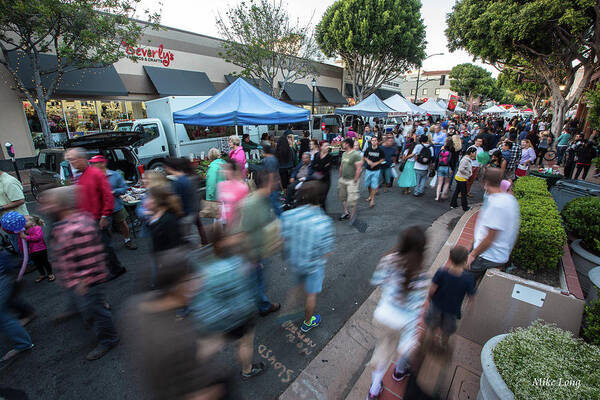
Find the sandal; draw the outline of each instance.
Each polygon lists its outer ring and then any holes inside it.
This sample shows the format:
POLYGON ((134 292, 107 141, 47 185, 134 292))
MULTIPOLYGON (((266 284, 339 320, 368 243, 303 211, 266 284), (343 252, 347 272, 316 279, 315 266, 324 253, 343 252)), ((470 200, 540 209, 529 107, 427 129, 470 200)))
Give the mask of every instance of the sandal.
POLYGON ((35 280, 36 283, 39 283, 45 279, 49 277, 45 275, 41 275, 43 276, 40 276, 37 278, 35 280))
POLYGON ((49 276, 48 274, 48 280, 51 282, 55 280, 56 278, 54 274, 50 274, 49 276))

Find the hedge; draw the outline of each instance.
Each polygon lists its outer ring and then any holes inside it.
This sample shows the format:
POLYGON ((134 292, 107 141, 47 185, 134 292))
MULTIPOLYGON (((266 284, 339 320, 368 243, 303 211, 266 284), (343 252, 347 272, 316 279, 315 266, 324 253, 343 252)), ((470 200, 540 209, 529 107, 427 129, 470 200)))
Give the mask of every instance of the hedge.
POLYGON ((556 269, 559 261, 562 256, 567 237, 563 227, 561 218, 555 203, 547 189, 545 179, 527 176, 520 178, 515 182, 514 189, 515 196, 519 202, 521 217, 521 222, 518 239, 512 253, 512 261, 519 267, 526 270, 556 269))
POLYGON ((586 343, 576 338, 569 331, 564 331, 553 325, 546 325, 538 320, 527 328, 517 328, 497 344, 493 350, 494 362, 502 378, 517 400, 541 400, 554 399, 569 400, 600 399, 600 369, 597 365, 600 361, 600 348, 586 343))
POLYGON ((587 250, 596 254, 600 255, 600 198, 596 197, 581 197, 572 200, 565 205, 561 213, 567 230, 582 240, 584 246, 587 250))

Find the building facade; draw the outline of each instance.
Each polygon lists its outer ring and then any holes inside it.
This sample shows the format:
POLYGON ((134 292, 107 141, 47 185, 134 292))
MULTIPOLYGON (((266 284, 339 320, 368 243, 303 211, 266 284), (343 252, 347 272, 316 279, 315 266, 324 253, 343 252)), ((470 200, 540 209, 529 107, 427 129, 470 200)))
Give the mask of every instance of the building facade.
POLYGON ((400 85, 400 89, 404 96, 414 102, 421 103, 426 99, 433 98, 436 100, 448 100, 451 95, 457 94, 451 91, 449 78, 450 70, 436 71, 430 71, 411 71, 394 82, 400 85), (417 87, 417 76, 418 78, 418 90, 417 87))
MULTIPOLYGON (((117 121, 147 117, 144 101, 167 96, 207 96, 216 94, 236 79, 231 75, 240 71, 239 67, 225 61, 221 56, 223 40, 167 27, 157 31, 148 29, 136 46, 126 46, 126 52, 138 60, 124 59, 106 68, 65 73, 62 81, 54 96, 48 103, 48 114, 54 139, 59 142, 69 137, 102 130, 111 130, 117 121)), ((42 141, 40 124, 31 105, 15 87, 12 78, 4 68, 0 68, 0 118, 4 123, 0 135, 2 143, 9 141, 14 144, 17 157, 30 157, 36 154, 34 142, 42 141)), ((315 63, 318 74, 315 87, 312 86, 312 77, 291 84, 287 84, 281 100, 311 109, 314 90, 315 113, 333 112, 333 108, 347 103, 343 95, 343 68, 334 65, 315 63)), ((9 61, 21 65, 19 72, 24 82, 31 82, 31 72, 24 63, 28 63, 23 55, 15 53, 9 61)), ((43 56, 41 62, 56 65, 56 57, 50 54, 43 56)), ((7 157, 4 149, 2 156, 7 157)))

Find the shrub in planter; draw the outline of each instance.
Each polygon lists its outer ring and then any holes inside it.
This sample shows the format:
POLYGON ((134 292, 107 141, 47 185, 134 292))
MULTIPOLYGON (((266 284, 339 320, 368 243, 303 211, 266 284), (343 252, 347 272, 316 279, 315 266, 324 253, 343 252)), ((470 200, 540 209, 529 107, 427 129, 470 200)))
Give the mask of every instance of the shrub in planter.
POLYGON ((513 190, 516 198, 522 198, 526 196, 544 196, 549 194, 546 181, 544 179, 532 176, 526 176, 520 178, 515 182, 513 190))
POLYGON ((494 362, 503 380, 514 394, 516 399, 536 400, 557 399, 567 400, 600 399, 600 348, 586 343, 579 339, 573 337, 571 333, 560 329, 553 325, 546 325, 538 320, 527 328, 517 328, 496 345, 493 351, 494 362))
POLYGON ((597 299, 589 305, 585 307, 584 322, 583 336, 586 341, 594 345, 600 346, 600 299, 597 299))
POLYGON ((561 213, 567 230, 582 240, 583 247, 587 250, 597 255, 600 255, 600 198, 596 197, 581 197, 572 200, 565 205, 561 213))
POLYGON ((522 269, 530 270, 551 269, 557 268, 558 262, 563 255, 566 236, 559 213, 543 179, 534 177, 524 177, 517 180, 515 187, 515 195, 519 203, 521 216, 521 222, 518 239, 512 253, 512 261, 522 269))

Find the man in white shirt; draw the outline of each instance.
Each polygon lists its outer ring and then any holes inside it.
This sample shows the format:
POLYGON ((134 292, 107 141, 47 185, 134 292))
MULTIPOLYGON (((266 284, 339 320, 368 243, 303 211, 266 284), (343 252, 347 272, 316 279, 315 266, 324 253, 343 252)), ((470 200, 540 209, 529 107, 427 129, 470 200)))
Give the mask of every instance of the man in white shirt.
MULTIPOLYGON (((471 187, 475 180, 477 179, 480 167, 478 160, 478 158, 474 158, 476 159, 472 161, 472 174, 467 183, 467 197, 473 197, 470 193, 471 187)), ((480 137, 476 138, 473 146, 477 149, 477 156, 484 151, 483 146, 483 138, 480 137)))
POLYGON ((500 186, 502 179, 502 171, 496 168, 491 168, 486 173, 484 179, 484 185, 488 195, 487 200, 479 213, 475 227, 474 242, 474 247, 469 256, 467 263, 477 280, 481 278, 487 269, 501 267, 507 263, 518 236, 520 225, 520 214, 518 202, 512 195, 501 191, 500 186))

